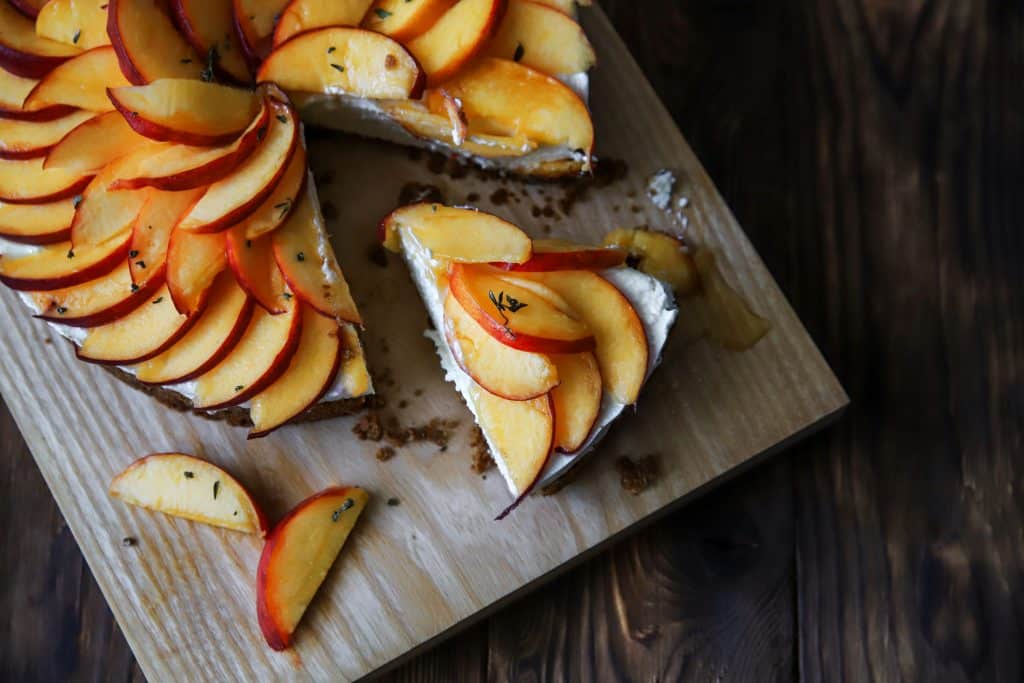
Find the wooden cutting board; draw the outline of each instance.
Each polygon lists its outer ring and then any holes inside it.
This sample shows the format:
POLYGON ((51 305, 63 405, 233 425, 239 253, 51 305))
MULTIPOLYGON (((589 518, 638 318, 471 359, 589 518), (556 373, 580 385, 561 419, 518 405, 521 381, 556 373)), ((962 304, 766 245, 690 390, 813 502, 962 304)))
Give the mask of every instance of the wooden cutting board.
POLYGON ((377 445, 353 437, 354 417, 289 428, 249 443, 243 430, 165 409, 96 368, 75 361, 71 349, 30 316, 9 290, 0 295, 4 319, 0 389, 146 675, 152 680, 352 679, 387 665, 493 609, 634 528, 824 424, 847 404, 844 392, 601 10, 584 10, 584 23, 600 57, 592 93, 600 156, 626 161, 626 177, 581 194, 567 217, 561 215, 567 190, 556 185, 439 174, 404 149, 338 135, 315 135, 310 144, 313 165, 320 179, 337 251, 366 318, 365 344, 386 409, 405 425, 422 424, 435 417, 461 421, 446 452, 431 445, 410 446, 383 464, 374 457, 377 445), (470 470, 470 415, 450 385, 445 384, 430 342, 422 336, 428 320, 403 265, 393 256, 385 267, 370 260, 376 223, 395 203, 400 190, 409 180, 437 185, 451 203, 471 198, 533 232, 596 242, 610 227, 639 225, 678 231, 681 219, 655 207, 643 192, 649 175, 662 167, 675 171, 691 238, 715 251, 727 279, 774 327, 752 350, 739 353, 676 333, 633 414, 626 415, 563 491, 553 496, 531 498, 502 523, 492 521, 509 497, 496 471, 483 478, 470 470), (255 617, 254 575, 261 547, 258 539, 133 509, 106 497, 106 486, 113 475, 141 454, 168 449, 196 453, 224 466, 252 489, 274 518, 320 487, 343 482, 361 484, 375 497, 300 627, 293 654, 275 654, 264 645, 255 617), (612 463, 620 454, 638 457, 654 453, 663 472, 652 487, 636 497, 623 491, 612 463), (133 547, 121 544, 128 535, 139 540, 133 547))

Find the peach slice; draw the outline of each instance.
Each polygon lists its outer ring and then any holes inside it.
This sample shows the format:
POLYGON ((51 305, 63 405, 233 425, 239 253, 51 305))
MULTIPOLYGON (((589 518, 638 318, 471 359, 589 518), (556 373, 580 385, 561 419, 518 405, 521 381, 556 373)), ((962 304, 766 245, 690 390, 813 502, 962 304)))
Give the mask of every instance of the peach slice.
POLYGON ((36 20, 35 27, 37 35, 57 42, 76 46, 84 50, 111 44, 107 31, 107 10, 108 0, 49 0, 40 12, 36 20))
POLYGON ((205 460, 181 453, 160 453, 146 456, 136 461, 114 478, 110 485, 109 495, 126 503, 165 514, 263 537, 269 529, 266 517, 249 492, 235 479, 222 469, 205 460))
POLYGON ((36 35, 34 22, 21 14, 10 4, 4 1, 0 6, 0 67, 13 74, 26 78, 40 78, 61 63, 81 51, 78 47, 59 43, 36 35))
POLYGON ((445 81, 456 73, 483 49, 486 44, 494 35, 506 10, 507 0, 461 0, 448 10, 427 30, 407 43, 408 48, 426 72, 428 84, 432 85, 445 81))
POLYGON ((571 353, 593 350, 596 341, 588 325, 578 318, 566 302, 553 291, 545 287, 536 287, 534 283, 518 281, 505 277, 498 271, 490 271, 480 267, 453 263, 449 272, 450 291, 472 318, 493 337, 502 343, 515 349, 540 353, 571 353))
POLYGON ((281 315, 271 315, 260 307, 254 307, 249 324, 234 348, 214 367, 196 379, 196 396, 193 402, 194 407, 211 410, 233 406, 248 400, 262 391, 277 379, 287 368, 298 345, 302 324, 301 307, 295 302, 281 315))
POLYGON ((446 91, 461 101, 471 130, 498 135, 513 136, 521 135, 542 145, 563 146, 577 151, 589 159, 594 137, 593 124, 586 106, 577 94, 557 79, 513 61, 484 56, 445 84, 446 91))
POLYGON ((491 261, 524 262, 530 258, 532 247, 531 239, 516 226, 492 214, 468 208, 450 207, 434 203, 419 203, 398 208, 384 218, 379 225, 378 234, 382 242, 390 251, 401 251, 400 229, 407 228, 433 256, 466 263, 486 263, 491 261))
POLYGON ((372 0, 291 0, 281 15, 275 28, 273 41, 275 46, 282 44, 295 35, 313 29, 336 26, 358 26, 368 10, 372 0))
POLYGON ((200 79, 205 65, 205 56, 198 55, 183 37, 178 33, 159 0, 109 0, 107 12, 107 30, 111 43, 117 54, 122 72, 127 80, 136 85, 143 85, 159 79, 200 79))
POLYGON ((196 321, 183 336, 167 349, 136 367, 136 379, 147 384, 172 384, 193 379, 212 369, 233 349, 249 324, 253 308, 253 301, 241 288, 230 271, 223 271, 215 280, 210 291, 208 305, 199 313, 196 321))
POLYGON ((55 68, 42 78, 27 96, 24 103, 25 109, 38 109, 58 105, 65 105, 96 112, 106 112, 114 110, 105 92, 108 87, 119 87, 129 85, 120 70, 116 54, 110 45, 91 49, 68 60, 55 68))
POLYGON ((307 156, 304 141, 300 138, 288 166, 272 192, 254 212, 235 227, 241 230, 247 239, 254 239, 278 229, 288 217, 296 204, 296 198, 303 194, 307 177, 307 156))
POLYGON ((180 28, 186 39, 199 55, 216 55, 213 67, 237 83, 248 83, 251 78, 244 54, 235 31, 232 7, 232 0, 171 0, 171 6, 180 28))
POLYGON ((131 189, 150 187, 171 191, 181 191, 208 185, 221 180, 233 171, 253 153, 265 136, 269 127, 270 105, 264 101, 264 106, 245 131, 234 142, 218 147, 196 147, 188 145, 173 145, 139 160, 134 167, 124 169, 120 177, 112 184, 111 189, 131 189))
POLYGON ((490 393, 512 401, 530 400, 546 394, 559 384, 559 376, 556 367, 547 356, 513 349, 495 339, 477 324, 449 292, 444 302, 445 334, 457 364, 479 385, 490 393))
POLYGON ((558 239, 541 239, 533 241, 533 253, 530 259, 521 263, 496 262, 492 264, 502 269, 515 272, 538 272, 558 270, 602 270, 622 265, 626 258, 626 251, 613 247, 597 247, 585 246, 558 239))
POLYGON ((453 123, 451 116, 438 114, 431 111, 420 101, 402 100, 398 101, 382 101, 379 106, 411 135, 423 139, 448 143, 458 147, 460 151, 476 156, 486 158, 517 157, 527 154, 537 148, 538 144, 522 136, 514 137, 486 134, 468 129, 463 122, 453 123))
POLYGON ((639 270, 669 284, 677 294, 684 295, 695 292, 700 286, 700 278, 694 261, 681 240, 670 234, 654 230, 618 228, 608 233, 603 240, 606 245, 613 245, 627 252, 639 270))
POLYGON ((411 3, 404 0, 377 0, 361 24, 366 28, 387 35, 400 42, 405 43, 426 31, 447 11, 455 4, 456 0, 417 0, 411 3))
POLYGON ((213 184, 181 222, 180 229, 200 233, 205 233, 222 231, 241 221, 255 211, 272 192, 285 171, 299 136, 299 125, 294 111, 290 106, 274 101, 271 104, 271 117, 265 138, 252 154, 229 175, 213 184))
POLYGON ((293 634, 306 610, 341 550, 368 501, 368 493, 357 487, 333 487, 320 492, 300 503, 275 526, 268 537, 261 556, 257 572, 257 611, 260 627, 270 647, 278 651, 287 649, 291 644, 293 634))
POLYGON ((648 371, 649 354, 645 330, 636 312, 626 297, 612 284, 597 274, 587 271, 563 271, 557 272, 521 274, 549 287, 563 297, 580 317, 587 322, 597 341, 595 352, 598 361, 605 390, 618 402, 627 405, 635 403, 648 371))
POLYGON ((118 176, 122 167, 131 164, 134 156, 144 154, 148 151, 144 148, 107 166, 93 179, 83 192, 77 208, 71 231, 71 241, 76 246, 100 244, 114 235, 120 234, 131 227, 142 208, 147 196, 145 190, 110 190, 109 187, 118 176))
POLYGON ((75 108, 63 106, 56 106, 35 110, 30 110, 23 107, 24 100, 39 81, 34 78, 23 78, 0 68, 0 119, 9 119, 46 121, 61 117, 73 112, 75 108))
POLYGON ((341 321, 362 324, 361 318, 329 241, 313 183, 307 179, 306 189, 282 226, 270 235, 276 261, 285 280, 297 297, 325 315, 341 321))
POLYGON ((486 53, 491 56, 510 59, 553 76, 586 72, 596 63, 596 55, 582 28, 571 18, 558 10, 532 0, 509 0, 508 9, 493 40, 488 43, 486 53))
POLYGON ((122 235, 116 236, 99 245, 88 245, 73 250, 70 242, 62 242, 44 246, 37 252, 17 258, 0 257, 0 281, 15 290, 49 290, 67 287, 89 281, 110 272, 125 259, 128 250, 130 231, 125 231, 122 235))
POLYGON ((71 223, 74 216, 74 199, 68 198, 47 204, 12 204, 0 203, 0 236, 8 240, 21 243, 43 245, 69 240, 71 223))
POLYGON ((263 106, 262 98, 250 91, 198 80, 166 78, 147 85, 112 88, 107 90, 110 101, 140 135, 159 141, 168 141, 197 146, 210 146, 228 143, 248 127, 263 106))
POLYGON ((66 288, 28 293, 40 311, 36 317, 74 327, 93 327, 105 324, 124 316, 146 301, 162 283, 162 277, 153 278, 140 288, 133 283, 127 263, 122 263, 109 273, 98 278, 66 288))
POLYGON ((92 178, 92 174, 84 174, 58 169, 43 169, 43 158, 25 160, 0 160, 0 201, 15 204, 38 204, 49 203, 75 195, 87 186, 92 178))
POLYGON ((600 413, 603 390, 599 365, 593 353, 554 355, 550 358, 556 366, 560 382, 551 392, 555 413, 555 428, 554 445, 558 451, 571 454, 579 450, 590 435, 600 413))
POLYGON ((557 10, 569 17, 575 17, 577 13, 577 5, 582 6, 589 6, 592 4, 591 0, 536 0, 542 4, 557 10))
POLYGON ((15 8, 25 16, 31 19, 35 19, 46 2, 46 0, 8 0, 15 8))
POLYGON ((135 133, 118 112, 107 112, 84 121, 68 133, 48 151, 43 165, 44 169, 56 169, 84 173, 96 173, 114 161, 126 155, 149 141, 135 133))
POLYGON ((146 193, 146 198, 133 225, 131 244, 128 256, 132 281, 140 287, 157 277, 162 280, 165 272, 170 236, 174 227, 181 217, 203 192, 202 188, 193 190, 180 192, 170 192, 151 190, 146 193))
POLYGON ((364 351, 354 326, 350 324, 344 324, 340 326, 342 342, 344 349, 340 370, 338 374, 340 389, 345 392, 347 396, 356 397, 363 396, 371 390, 371 378, 368 370, 364 351))
POLYGON ((171 234, 167 251, 167 280, 172 300, 177 310, 185 314, 192 314, 202 308, 215 278, 227 265, 224 234, 218 233, 207 235, 191 233, 176 227, 171 234))
POLYGON ((258 67, 270 52, 275 24, 287 5, 289 0, 233 0, 233 15, 235 26, 245 57, 251 66, 258 67))
POLYGON ((287 290, 284 280, 275 261, 272 245, 269 237, 254 240, 246 238, 242 225, 225 232, 228 263, 241 287, 261 306, 272 315, 286 312, 286 297, 293 296, 287 290))
POLYGON ((43 157, 69 132, 85 121, 96 115, 92 112, 84 111, 76 111, 63 117, 48 121, 39 121, 8 119, 0 119, 0 159, 27 159, 43 157))
POLYGON ((99 364, 124 365, 140 363, 161 353, 177 341, 195 320, 195 316, 187 316, 178 313, 170 298, 167 286, 163 284, 152 297, 125 316, 99 327, 92 327, 76 352, 80 360, 99 364))
POLYGON ((302 305, 302 328, 298 346, 287 368, 281 376, 252 399, 250 410, 253 428, 248 435, 249 439, 263 437, 315 404, 328 390, 336 377, 343 355, 343 344, 338 323, 332 319, 326 318, 310 307, 302 305))
POLYGON ((403 46, 387 36, 358 28, 330 27, 308 31, 275 48, 259 70, 257 81, 273 81, 286 91, 297 92, 344 94, 373 99, 416 99, 422 92, 424 77, 418 63, 403 46))

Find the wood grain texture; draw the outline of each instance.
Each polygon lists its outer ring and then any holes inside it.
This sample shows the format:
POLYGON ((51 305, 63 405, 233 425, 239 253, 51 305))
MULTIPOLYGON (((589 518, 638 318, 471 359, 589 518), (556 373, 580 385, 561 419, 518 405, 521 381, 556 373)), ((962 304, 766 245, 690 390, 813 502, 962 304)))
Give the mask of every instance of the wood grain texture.
MULTIPOLYGON (((468 418, 453 391, 443 384, 429 344, 420 337, 426 317, 400 264, 381 269, 364 257, 374 240, 372 226, 392 205, 406 180, 436 181, 451 198, 472 190, 489 197, 494 182, 473 176, 457 180, 436 176, 401 150, 330 135, 311 145, 315 171, 335 176, 320 193, 339 210, 332 224, 341 258, 368 323, 367 347, 373 367, 397 383, 379 382, 392 407, 401 399, 410 400, 404 422, 459 415, 465 424, 447 455, 416 447, 382 467, 372 457, 375 446, 354 441, 350 419, 286 429, 260 442, 244 443, 240 430, 168 412, 91 367, 74 362, 63 343, 41 353, 8 353, 0 375, 0 389, 146 674, 151 679, 353 678, 376 668, 460 622, 840 408, 846 398, 697 161, 605 19, 593 10, 586 23, 604 64, 593 90, 599 139, 604 155, 627 160, 632 173, 619 183, 581 197, 569 219, 556 226, 564 236, 595 240, 615 221, 615 205, 636 203, 632 219, 667 229, 670 219, 641 197, 646 177, 658 168, 673 167, 691 204, 693 239, 716 250, 730 280, 775 327, 753 351, 737 354, 676 337, 666 350, 665 368, 651 380, 641 412, 621 421, 597 457, 640 449, 661 454, 665 475, 644 496, 626 497, 609 465, 584 468, 572 486, 557 496, 531 500, 500 526, 490 521, 506 495, 497 476, 482 481, 468 471, 465 454, 468 418), (400 507, 372 506, 311 609, 293 658, 275 655, 263 647, 252 616, 252 571, 260 549, 256 540, 126 508, 104 496, 108 478, 142 452, 169 449, 197 452, 229 468, 278 514, 313 490, 338 481, 360 482, 381 500, 397 494, 400 507), (140 539, 134 548, 119 544, 126 534, 140 539)), ((7 321, 0 338, 7 349, 35 349, 46 328, 28 318, 10 293, 3 293, 0 306, 7 321)), ((499 203, 498 211, 540 235, 543 226, 530 210, 550 187, 532 185, 515 188, 521 202, 499 203)))

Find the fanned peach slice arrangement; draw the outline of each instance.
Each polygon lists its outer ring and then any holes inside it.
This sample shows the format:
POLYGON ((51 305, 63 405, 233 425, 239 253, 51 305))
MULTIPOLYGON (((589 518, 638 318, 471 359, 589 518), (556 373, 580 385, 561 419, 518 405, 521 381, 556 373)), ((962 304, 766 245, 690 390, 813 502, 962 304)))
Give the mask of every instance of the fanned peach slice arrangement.
POLYGON ((566 466, 557 461, 583 455, 625 406, 634 404, 658 357, 676 314, 671 292, 657 279, 623 266, 627 253, 615 247, 588 246, 553 240, 531 240, 521 229, 496 216, 470 209, 423 203, 399 208, 381 221, 378 237, 388 249, 404 255, 439 334, 433 337, 448 375, 469 405, 516 500, 501 516, 505 515, 541 480, 555 475, 566 466))

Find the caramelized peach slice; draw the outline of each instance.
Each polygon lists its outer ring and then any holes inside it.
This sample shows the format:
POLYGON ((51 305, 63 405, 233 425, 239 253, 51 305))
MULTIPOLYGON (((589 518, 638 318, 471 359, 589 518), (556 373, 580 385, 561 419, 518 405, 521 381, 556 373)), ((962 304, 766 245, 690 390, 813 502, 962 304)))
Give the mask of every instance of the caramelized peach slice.
POLYGON ((206 62, 206 56, 197 54, 184 38, 178 33, 159 0, 109 0, 107 12, 107 31, 112 45, 117 53, 122 72, 127 80, 136 85, 143 85, 159 79, 199 79, 206 62))
POLYGON ((275 23, 288 4, 288 0, 233 0, 233 15, 236 32, 239 37, 242 49, 248 63, 256 68, 268 55, 272 47, 272 40, 275 23))
POLYGON ((107 166, 96 176, 82 194, 72 225, 71 235, 72 243, 76 246, 101 244, 112 236, 130 229, 142 208, 147 196, 144 190, 110 190, 109 187, 118 176, 124 166, 131 165, 133 158, 147 153, 148 149, 144 148, 107 166))
POLYGON ((628 253, 635 260, 637 269, 669 284, 677 294, 684 295, 694 292, 701 286, 696 266, 681 240, 670 234, 646 229, 629 229, 621 228, 609 232, 603 240, 606 245, 613 245, 628 253))
POLYGON ((111 44, 107 31, 107 12, 108 0, 49 0, 40 12, 36 20, 35 27, 37 35, 58 42, 75 46, 84 50, 111 44))
POLYGON ((300 138, 288 166, 272 192, 255 211, 235 227, 242 231, 247 239, 254 239, 278 229, 290 215, 292 210, 296 205, 296 199, 303 195, 307 178, 307 155, 304 143, 300 138))
POLYGON ((170 192, 150 190, 146 193, 146 198, 133 225, 130 251, 128 255, 132 281, 139 287, 159 276, 162 280, 166 269, 168 249, 171 234, 175 225, 184 213, 201 195, 202 189, 179 192, 170 192))
POLYGON ((448 143, 459 148, 461 152, 484 158, 518 157, 529 153, 538 147, 537 143, 531 141, 522 136, 514 137, 487 134, 468 130, 462 122, 455 123, 450 116, 434 113, 420 101, 400 100, 380 102, 380 107, 410 134, 421 139, 448 143))
POLYGON ((55 68, 42 78, 27 96, 24 105, 28 109, 38 109, 58 105, 71 106, 95 112, 106 112, 114 110, 105 92, 108 87, 118 87, 130 85, 121 73, 115 50, 109 45, 89 50, 72 58, 55 68))
POLYGON ((127 262, 123 263, 108 274, 71 287, 29 293, 39 312, 36 317, 74 327, 94 327, 108 323, 126 315, 143 303, 162 283, 162 277, 153 278, 141 288, 133 285, 127 262))
POLYGON ((521 263, 494 263, 496 267, 515 272, 537 272, 557 270, 601 270, 622 265, 625 261, 626 253, 618 248, 610 247, 590 247, 555 239, 533 240, 533 252, 531 258, 521 263))
POLYGON ((92 174, 86 174, 60 169, 44 169, 42 157, 28 160, 0 160, 0 201, 15 204, 36 204, 49 203, 75 195, 86 187, 92 178, 92 174))
POLYGON ((530 0, 509 0, 508 9, 493 40, 488 43, 486 53, 491 56, 510 59, 553 76, 574 74, 588 71, 596 63, 596 55, 582 28, 569 16, 544 4, 530 0))
POLYGON ((26 97, 39 81, 34 78, 23 78, 0 68, 0 119, 11 119, 45 121, 61 117, 73 112, 74 108, 63 106, 55 106, 34 110, 27 109, 23 105, 26 97))
POLYGON ((246 237, 242 226, 237 226, 225 233, 228 262, 239 284, 261 306, 272 315, 286 312, 286 297, 291 297, 275 260, 270 237, 252 240, 246 237))
POLYGON ((417 0, 411 3, 404 0, 377 0, 363 20, 363 27, 387 35, 400 42, 405 43, 426 31, 447 11, 454 5, 456 0, 417 0))
POLYGON ((382 220, 378 232, 381 240, 388 249, 397 252, 401 250, 400 230, 408 229, 433 256, 466 263, 486 263, 492 261, 520 263, 530 259, 532 248, 531 239, 516 226, 492 214, 468 208, 449 207, 435 203, 419 203, 396 209, 382 220))
POLYGON ((291 0, 278 20, 274 33, 274 45, 280 45, 297 34, 314 29, 335 26, 358 26, 366 13, 372 0, 291 0))
POLYGON ((68 133, 82 123, 96 115, 87 111, 75 111, 63 117, 47 121, 39 121, 8 119, 0 119, 0 159, 27 159, 43 157, 68 133))
POLYGON ((231 0, 172 0, 171 6, 182 33, 198 54, 206 56, 215 55, 214 66, 217 71, 224 74, 237 83, 248 83, 251 79, 244 54, 235 31, 231 0))
POLYGON ((188 232, 176 227, 171 233, 167 253, 167 279, 170 295, 177 310, 185 314, 192 314, 201 309, 205 302, 209 291, 217 275, 226 268, 225 238, 222 232, 206 235, 188 232))
POLYGON ((100 277, 116 268, 125 258, 128 250, 130 231, 126 231, 99 245, 88 245, 74 249, 70 242, 61 242, 45 246, 35 253, 17 258, 7 257, 0 259, 0 281, 15 290, 49 290, 72 286, 100 277))
POLYGON ((0 67, 13 74, 26 78, 40 78, 60 64, 81 51, 76 46, 59 43, 37 35, 33 21, 20 14, 11 4, 4 2, 0 4, 0 67))
POLYGON ((506 10, 506 0, 461 0, 449 9, 426 31, 408 42, 407 47, 426 72, 429 86, 440 83, 454 75, 483 50, 486 44, 494 35, 506 10))
POLYGON ((554 355, 551 358, 557 369, 560 382, 551 392, 555 413, 555 449, 565 453, 573 453, 579 450, 590 436, 600 412, 603 391, 601 374, 597 360, 593 353, 554 355))
POLYGON ((71 223, 74 216, 74 199, 68 198, 47 204, 12 204, 0 203, 0 236, 11 241, 29 244, 45 245, 69 240, 71 223))
POLYGON ((118 112, 107 112, 84 121, 68 133, 48 151, 43 167, 47 169, 61 169, 69 172, 96 173, 111 163, 137 149, 148 141, 136 134, 118 112))

